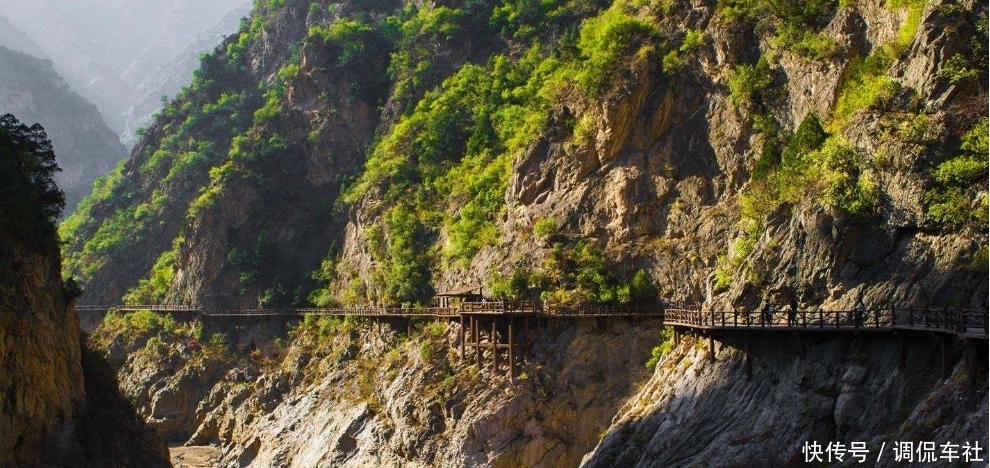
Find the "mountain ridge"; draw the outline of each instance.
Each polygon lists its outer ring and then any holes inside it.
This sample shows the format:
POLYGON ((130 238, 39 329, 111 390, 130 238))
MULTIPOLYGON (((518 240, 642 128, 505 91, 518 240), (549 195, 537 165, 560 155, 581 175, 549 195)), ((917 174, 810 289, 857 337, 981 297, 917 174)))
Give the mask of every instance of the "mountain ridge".
POLYGON ((0 111, 14 114, 31 123, 41 123, 46 129, 55 149, 62 172, 56 176, 57 182, 66 193, 67 209, 72 210, 92 189, 92 181, 108 171, 126 157, 126 150, 117 140, 115 133, 109 129, 96 106, 75 93, 55 69, 51 61, 20 53, 0 46, 0 76, 4 77, 0 88, 0 111))
MULTIPOLYGON (((514 271, 527 277, 532 289, 554 299, 619 300, 636 270, 645 270, 669 300, 751 305, 765 288, 783 300, 794 294, 823 305, 852 300, 845 282, 862 283, 853 270, 832 270, 847 261, 829 246, 846 234, 862 238, 861 224, 872 218, 886 227, 873 238, 888 247, 895 234, 920 228, 985 244, 985 233, 967 228, 979 215, 956 222, 938 221, 937 193, 938 189, 937 166, 959 151, 958 134, 983 131, 960 87, 985 95, 978 80, 933 73, 924 41, 936 43, 964 62, 960 42, 934 35, 933 25, 948 21, 977 33, 969 10, 916 5, 890 10, 868 1, 855 8, 822 7, 823 17, 770 17, 778 35, 743 44, 751 21, 742 7, 671 8, 671 17, 629 5, 562 13, 540 37, 510 20, 501 30, 510 36, 482 45, 456 40, 500 23, 476 21, 484 6, 408 8, 398 17, 375 10, 317 9, 289 2, 274 9, 258 4, 250 22, 203 64, 198 83, 172 103, 125 171, 148 205, 150 191, 172 189, 141 181, 153 154, 178 161, 186 149, 165 137, 175 128, 197 140, 204 125, 189 101, 215 100, 244 121, 209 154, 211 180, 173 200, 157 201, 187 214, 182 236, 174 219, 138 268, 172 278, 153 294, 160 299, 213 305, 222 289, 224 301, 246 305, 313 300, 396 303, 427 300, 431 290, 463 283, 496 285, 514 271), (774 242, 796 253, 801 232, 825 232, 834 229, 805 267, 786 266, 801 272, 837 271, 826 288, 798 290, 817 281, 809 277, 767 283, 774 242), (570 38, 558 59, 534 47, 509 56, 491 52, 513 44, 517 37, 570 38), (820 134, 801 154, 780 156, 806 115, 821 115, 820 134), (774 42, 792 32, 785 21, 811 21, 823 30, 804 39, 820 49, 792 51, 774 42), (215 79, 236 69, 249 71, 266 90, 226 87, 215 79), (683 17, 698 27, 668 37, 663 55, 651 44, 683 17), (613 51, 601 32, 624 27, 636 42, 613 51), (787 171, 828 195, 821 201, 786 184, 787 171), (870 143, 879 135, 914 159, 893 159, 870 143), (258 196, 302 203, 292 212, 280 212, 258 196), (324 69, 361 78, 330 88, 324 69), (322 201, 270 191, 295 187, 322 195, 322 201), (404 18, 405 35, 389 45, 392 18, 404 18), (497 67, 517 80, 488 83, 481 77, 497 67), (414 54, 446 58, 419 72, 414 54), (341 116, 362 128, 357 139, 344 136, 341 116), (940 135, 911 135, 925 121, 940 135), (502 86, 498 91, 509 99, 484 94, 484 86, 502 86), (326 261, 317 269, 313 258, 325 249, 326 261), (578 32, 572 14, 587 16, 578 32), (265 221, 268 212, 284 218, 275 224, 265 221), (813 81, 825 94, 806 94, 813 81), (318 288, 306 269, 330 287, 318 288), (605 273, 605 263, 624 267, 605 273), (825 171, 812 171, 814 157, 825 171), (802 78, 779 83, 792 73, 802 78), (578 278, 586 269, 591 282, 578 278)), ((138 285, 130 273, 127 286, 93 288, 113 301, 138 285)), ((87 256, 78 232, 69 244, 70 269, 87 256)), ((978 185, 966 185, 974 204, 985 198, 978 185)), ((937 292, 923 300, 941 304, 950 298, 937 292)), ((904 294, 895 301, 921 300, 904 294)))

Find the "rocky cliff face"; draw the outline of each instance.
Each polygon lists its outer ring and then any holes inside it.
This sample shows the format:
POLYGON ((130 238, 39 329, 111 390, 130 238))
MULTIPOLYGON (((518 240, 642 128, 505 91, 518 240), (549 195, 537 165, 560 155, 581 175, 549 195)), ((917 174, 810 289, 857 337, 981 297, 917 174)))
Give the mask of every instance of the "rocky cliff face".
POLYGON ((0 214, 0 386, 0 465, 25 467, 110 467, 142 465, 168 466, 164 448, 154 431, 135 419, 133 409, 121 396, 106 361, 99 355, 80 345, 81 335, 73 304, 80 291, 73 284, 63 284, 55 223, 65 199, 54 181, 55 155, 42 127, 22 125, 13 115, 7 114, 0 119, 0 214))
POLYGON ((0 414, 0 464, 7 466, 36 467, 118 467, 141 465, 155 467, 169 466, 164 444, 154 430, 134 418, 134 409, 120 394, 112 372, 104 358, 80 345, 80 331, 71 302, 65 296, 57 247, 51 245, 41 250, 21 245, 2 232, 0 254, 3 266, 0 272, 0 388, 4 401, 0 414))
POLYGON ((411 336, 384 323, 314 320, 290 325, 288 336, 282 323, 246 327, 206 322, 204 334, 216 331, 226 338, 204 339, 202 348, 190 349, 187 344, 194 327, 181 324, 169 331, 161 327, 142 334, 127 326, 125 318, 113 317, 92 337, 121 366, 118 375, 125 393, 135 400, 142 415, 172 441, 194 446, 213 445, 220 454, 217 466, 574 466, 597 442, 621 403, 649 373, 642 365, 656 339, 657 325, 634 326, 626 322, 554 324, 539 329, 533 321, 530 338, 538 337, 529 353, 519 349, 516 382, 510 383, 504 349, 498 373, 491 370, 491 353, 483 352, 481 367, 473 363, 473 348, 464 360, 458 355, 456 324, 424 323, 413 326, 411 336))
POLYGON ((965 109, 973 102, 985 102, 986 90, 974 82, 950 82, 937 58, 963 53, 964 42, 954 32, 968 29, 984 12, 974 5, 973 17, 948 12, 966 5, 930 2, 919 6, 917 32, 882 74, 894 90, 887 100, 858 111, 848 123, 839 123, 843 105, 852 91, 857 57, 873 57, 903 38, 905 11, 887 11, 880 2, 857 2, 852 8, 837 8, 821 27, 822 34, 836 39, 834 56, 816 60, 800 56, 758 30, 751 36, 710 5, 696 4, 671 15, 687 29, 704 32, 706 40, 684 59, 677 74, 662 73, 657 65, 645 67, 606 102, 563 102, 555 120, 564 121, 568 113, 591 117, 593 139, 580 147, 566 131, 547 132, 516 162, 506 199, 506 217, 499 223, 505 246, 481 251, 467 271, 444 270, 437 281, 454 284, 466 274, 483 283, 487 270, 539 269, 538 259, 549 257, 544 241, 529 234, 537 220, 553 218, 563 234, 577 239, 595 239, 617 264, 646 266, 667 299, 709 303, 713 308, 754 307, 762 294, 783 303, 791 296, 812 307, 850 307, 858 294, 869 304, 953 304, 986 307, 986 268, 969 268, 986 246, 986 229, 939 229, 931 220, 925 198, 932 185, 928 176, 952 152, 959 131, 975 123, 980 114, 965 109), (852 216, 839 205, 822 201, 826 183, 781 170, 782 177, 793 177, 800 194, 778 205, 761 198, 770 196, 756 172, 778 136, 760 125, 781 126, 775 131, 796 134, 798 125, 812 113, 832 119, 827 131, 852 147, 880 194, 869 214, 852 216), (747 103, 733 94, 733 79, 739 76, 739 63, 753 63, 758 56, 775 56, 769 74, 773 89, 747 103), (899 133, 914 118, 930 123, 918 138, 899 133))
POLYGON ((987 435, 986 343, 967 348, 947 337, 925 335, 754 335, 748 347, 743 336, 718 336, 714 359, 703 336, 685 336, 675 343, 668 330, 658 344, 659 326, 650 322, 558 321, 530 328, 531 350, 519 349, 516 381, 509 381, 503 350, 499 372, 492 371, 490 351, 483 352, 481 366, 476 365, 472 347, 460 358, 457 323, 421 323, 408 330, 382 322, 318 319, 286 324, 283 320, 236 324, 220 319, 186 323, 154 318, 150 327, 136 327, 140 317, 111 316, 92 338, 116 366, 123 389, 147 421, 174 442, 188 447, 172 449, 178 467, 190 451, 211 453, 214 466, 597 466, 668 466, 718 464, 728 466, 796 466, 802 464, 804 442, 864 442, 874 455, 886 443, 881 466, 893 466, 893 441, 930 441, 986 445, 987 435), (656 367, 643 368, 655 344, 656 367), (971 385, 969 358, 975 358, 975 387, 971 385), (746 369, 746 348, 753 354, 749 378, 746 369))
POLYGON ((0 47, 0 75, 2 79, 0 86, 0 111, 17 115, 26 122, 42 124, 46 129, 58 156, 58 162, 62 170, 56 180, 66 193, 66 205, 69 210, 74 209, 81 199, 92 191, 92 182, 107 172, 126 156, 126 150, 118 141, 115 132, 109 129, 95 106, 72 91, 50 62, 28 55, 0 47))
POLYGON ((84 401, 84 393, 78 328, 73 311, 63 295, 58 252, 35 253, 24 249, 9 249, 5 246, 3 250, 2 288, 3 307, 0 311, 0 355, 4 356, 0 384, 5 400, 0 427, 0 463, 9 466, 27 466, 34 460, 40 459, 46 438, 58 427, 70 421, 75 410, 84 401))
MULTIPOLYGON (((341 231, 345 220, 331 214, 342 183, 359 166, 366 143, 372 139, 378 122, 375 107, 386 98, 383 77, 387 64, 387 50, 374 40, 366 46, 366 53, 344 68, 335 55, 319 54, 297 43, 307 32, 308 5, 295 5, 271 11, 259 5, 249 29, 232 38, 202 63, 199 80, 163 112, 164 117, 148 130, 131 162, 109 177, 104 191, 62 228, 73 247, 67 251, 69 271, 87 278, 92 302, 115 303, 129 290, 144 303, 166 300, 214 306, 301 303, 315 284, 310 276, 334 241, 332 233, 341 231), (157 198, 138 216, 108 220, 118 211, 104 202, 129 193, 140 200, 154 192, 157 198), (156 266, 160 279, 137 288, 136 278, 144 277, 156 266), (106 243, 91 242, 97 233, 108 234, 106 243), (122 261, 124 252, 141 252, 130 261, 122 261), (123 274, 110 274, 112 268, 122 268, 123 274), (290 88, 286 83, 291 78, 299 84, 290 88), (132 237, 120 233, 129 230, 138 234, 132 237), (286 68, 289 58, 299 63, 286 68), (154 173, 157 180, 143 178, 154 173)), ((322 40, 311 38, 307 43, 320 44, 322 40)))
MULTIPOLYGON (((912 336, 906 349, 893 337, 816 338, 805 336, 801 338, 753 339, 751 379, 746 376, 742 338, 723 340, 713 361, 704 339, 686 339, 659 363, 655 373, 635 397, 627 400, 596 449, 585 457, 581 466, 666 466, 723 463, 727 466, 797 466, 805 463, 804 443, 864 442, 878 466, 897 466, 892 448, 895 441, 930 441, 981 444, 988 439, 986 379, 981 370, 977 388, 968 387, 969 372, 963 360, 949 359, 949 369, 942 369, 939 338, 912 336)), ((975 353, 982 369, 985 343, 966 352, 975 353)), ((950 344, 948 351, 958 357, 962 351, 950 344)))
POLYGON ((637 270, 643 270, 666 299, 733 307, 754 306, 761 296, 815 306, 849 306, 858 296, 875 303, 985 306, 985 188, 978 156, 987 127, 980 117, 986 95, 983 63, 969 56, 986 37, 981 5, 950 2, 823 4, 810 13, 797 13, 762 4, 673 4, 652 9, 619 4, 545 13, 546 29, 534 37, 523 20, 483 3, 445 7, 414 4, 399 14, 393 4, 325 8, 288 2, 280 7, 257 5, 251 23, 204 62, 196 83, 163 113, 119 175, 114 174, 65 230, 69 270, 89 282, 93 301, 115 302, 128 293, 133 300, 233 305, 428 301, 430 292, 462 284, 484 284, 494 291, 500 278, 516 273, 528 281, 522 294, 616 302, 637 270), (577 280, 594 262, 577 260, 601 257, 609 273, 590 283, 577 280), (605 30, 629 27, 628 45, 610 48, 605 30), (514 54, 521 36, 560 44, 514 54), (470 32, 504 25, 490 42, 467 41, 470 32))

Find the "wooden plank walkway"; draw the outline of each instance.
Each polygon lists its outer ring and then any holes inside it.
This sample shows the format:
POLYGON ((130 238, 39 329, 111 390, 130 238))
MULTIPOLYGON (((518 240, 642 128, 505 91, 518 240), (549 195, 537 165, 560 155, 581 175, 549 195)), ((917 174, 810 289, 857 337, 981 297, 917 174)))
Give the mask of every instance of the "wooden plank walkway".
POLYGON ((258 317, 347 316, 375 318, 402 317, 416 317, 455 318, 465 316, 521 316, 543 318, 641 317, 659 319, 666 325, 699 330, 739 331, 746 330, 774 332, 783 331, 818 332, 852 331, 887 332, 898 330, 925 331, 958 335, 963 338, 988 339, 988 312, 966 309, 933 308, 929 309, 895 307, 864 310, 857 314, 856 310, 819 310, 775 311, 769 318, 759 311, 723 311, 705 310, 697 306, 680 304, 654 305, 599 305, 561 306, 534 301, 487 301, 462 303, 460 307, 387 307, 212 309, 175 305, 99 306, 89 305, 77 306, 76 311, 93 313, 151 311, 161 313, 192 314, 209 317, 258 317))

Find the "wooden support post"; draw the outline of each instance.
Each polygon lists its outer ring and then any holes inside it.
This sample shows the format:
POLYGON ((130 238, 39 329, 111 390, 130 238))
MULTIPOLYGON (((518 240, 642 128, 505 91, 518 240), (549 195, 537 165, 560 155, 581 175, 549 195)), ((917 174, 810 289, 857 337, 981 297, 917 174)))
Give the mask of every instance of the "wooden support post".
POLYGON ((493 373, 497 373, 498 367, 497 335, 497 317, 493 317, 492 322, 492 328, 490 342, 492 350, 493 366, 493 373))
POLYGON ((480 336, 480 322, 478 317, 471 316, 471 320, 472 324, 471 326, 473 333, 474 338, 475 356, 475 361, 478 366, 479 372, 481 369, 481 359, 480 336))
POLYGON ((462 313, 460 316, 460 351, 462 362, 465 357, 465 343, 466 335, 464 315, 462 313))
POLYGON ((508 351, 509 371, 510 383, 514 383, 515 373, 514 345, 513 327, 514 317, 510 316, 509 318, 508 331, 508 351))
POLYGON ((406 318, 407 330, 407 337, 411 337, 412 335, 412 317, 408 317, 406 318))
POLYGON ((709 358, 711 362, 714 362, 716 359, 714 343, 713 335, 710 332, 708 336, 709 344, 709 358))
POLYGON ((529 317, 524 315, 524 324, 523 337, 524 351, 523 358, 525 363, 526 357, 531 350, 530 342, 529 323, 529 317))
POLYGON ((746 381, 749 382, 752 380, 752 367, 751 346, 749 332, 745 332, 745 365, 746 381))

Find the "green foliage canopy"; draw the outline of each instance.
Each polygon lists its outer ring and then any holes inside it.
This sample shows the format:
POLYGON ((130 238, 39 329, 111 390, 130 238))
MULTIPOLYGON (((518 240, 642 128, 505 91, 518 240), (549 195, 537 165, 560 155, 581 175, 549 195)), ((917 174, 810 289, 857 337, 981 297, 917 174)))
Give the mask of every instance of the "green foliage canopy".
POLYGON ((29 127, 21 123, 11 114, 0 115, 0 229, 4 234, 32 246, 54 245, 56 239, 54 222, 65 206, 64 194, 54 182, 54 174, 59 171, 52 145, 44 129, 38 124, 29 127))

